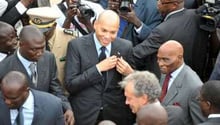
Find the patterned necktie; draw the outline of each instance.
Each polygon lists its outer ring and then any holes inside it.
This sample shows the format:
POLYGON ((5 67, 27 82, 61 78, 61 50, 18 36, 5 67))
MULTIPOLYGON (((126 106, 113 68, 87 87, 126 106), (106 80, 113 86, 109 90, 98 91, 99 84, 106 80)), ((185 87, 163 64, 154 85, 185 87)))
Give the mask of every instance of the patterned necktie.
POLYGON ((31 63, 29 67, 31 72, 31 77, 32 83, 33 83, 36 88, 37 86, 37 79, 38 77, 36 69, 36 63, 31 63))
POLYGON ((170 77, 171 79, 171 74, 169 74, 171 73, 167 74, 163 83, 161 96, 160 97, 160 102, 163 102, 163 100, 167 93, 169 83, 170 77))
MULTIPOLYGON (((106 48, 107 47, 103 46, 99 49, 101 49, 101 52, 99 56, 99 62, 105 59, 106 58, 106 54, 105 53, 106 48)), ((105 85, 107 77, 107 74, 106 73, 108 72, 104 71, 102 73, 101 71, 103 78, 102 84, 105 85)))
POLYGON ((20 107, 18 110, 18 114, 16 118, 16 122, 14 122, 18 125, 24 125, 24 118, 22 110, 23 110, 23 107, 20 107))

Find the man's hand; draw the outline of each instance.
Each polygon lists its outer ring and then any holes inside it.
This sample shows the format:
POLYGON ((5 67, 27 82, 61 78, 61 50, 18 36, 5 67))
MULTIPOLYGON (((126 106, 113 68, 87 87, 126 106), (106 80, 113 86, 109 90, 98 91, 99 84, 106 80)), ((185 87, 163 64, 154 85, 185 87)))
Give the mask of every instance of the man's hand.
POLYGON ((72 110, 69 109, 67 110, 66 111, 64 114, 65 125, 74 125, 75 120, 74 117, 72 110))
POLYGON ((133 72, 134 72, 134 71, 130 65, 121 57, 117 59, 119 60, 118 61, 116 66, 116 70, 123 75, 126 76, 133 72))
POLYGON ((133 8, 131 4, 130 6, 130 10, 132 11, 126 13, 122 12, 124 13, 119 12, 120 17, 121 17, 130 23, 134 24, 135 27, 138 28, 141 26, 141 22, 139 18, 137 17, 133 8))
POLYGON ((117 59, 118 60, 116 56, 114 55, 112 56, 107 58, 103 60, 96 65, 99 71, 101 72, 106 71, 115 67, 117 63, 117 59))

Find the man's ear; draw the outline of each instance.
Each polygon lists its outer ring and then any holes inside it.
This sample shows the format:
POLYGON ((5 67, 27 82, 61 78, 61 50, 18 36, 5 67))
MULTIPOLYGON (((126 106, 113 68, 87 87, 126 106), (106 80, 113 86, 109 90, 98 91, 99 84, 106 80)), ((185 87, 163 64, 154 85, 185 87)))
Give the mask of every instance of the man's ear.
POLYGON ((148 104, 148 97, 145 93, 141 98, 142 98, 143 105, 148 104))
POLYGON ((94 28, 95 29, 96 29, 98 24, 97 19, 94 21, 94 26, 93 24, 94 28))

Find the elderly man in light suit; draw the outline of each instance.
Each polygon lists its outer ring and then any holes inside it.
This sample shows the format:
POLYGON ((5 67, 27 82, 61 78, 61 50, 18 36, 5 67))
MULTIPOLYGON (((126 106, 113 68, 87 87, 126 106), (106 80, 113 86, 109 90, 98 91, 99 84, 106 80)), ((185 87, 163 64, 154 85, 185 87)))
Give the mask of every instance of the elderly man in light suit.
POLYGON ((161 45, 161 46, 158 51, 157 58, 158 63, 162 74, 161 81, 160 81, 163 87, 162 88, 162 93, 160 99, 161 103, 166 106, 170 105, 174 105, 179 106, 182 108, 187 119, 185 120, 187 125, 192 125, 197 124, 204 121, 205 119, 202 115, 201 110, 199 106, 199 104, 197 100, 198 90, 202 85, 203 84, 198 76, 190 67, 185 64, 184 65, 183 53, 183 49, 182 45, 178 42, 173 40, 170 40, 161 45), (167 83, 168 87, 164 85, 167 83), (170 76, 169 78, 167 77, 170 76))

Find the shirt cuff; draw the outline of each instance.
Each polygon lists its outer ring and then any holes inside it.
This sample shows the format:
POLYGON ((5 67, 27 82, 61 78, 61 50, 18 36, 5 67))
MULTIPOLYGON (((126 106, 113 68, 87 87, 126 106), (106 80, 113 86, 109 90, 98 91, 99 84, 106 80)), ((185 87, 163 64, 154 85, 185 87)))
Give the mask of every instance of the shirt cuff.
POLYGON ((18 11, 21 15, 23 15, 27 9, 20 1, 15 5, 17 6, 15 6, 18 11))
POLYGON ((8 6, 8 2, 7 2, 4 0, 2 0, 0 3, 0 15, 1 17, 4 13, 8 6))
POLYGON ((96 65, 96 68, 100 75, 102 75, 102 74, 96 65))
POLYGON ((141 26, 138 28, 134 27, 135 30, 137 34, 141 34, 140 33, 143 27, 143 23, 141 21, 141 26))

